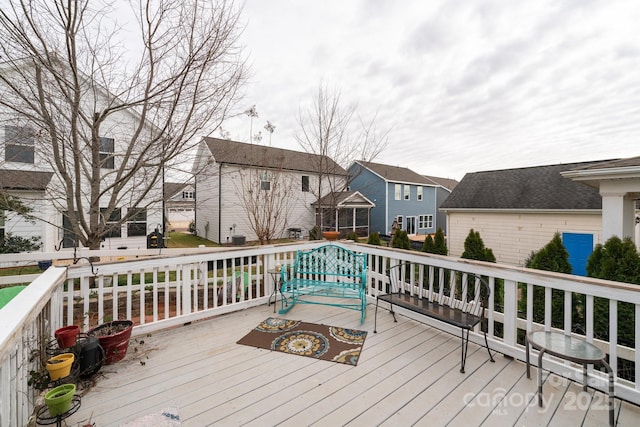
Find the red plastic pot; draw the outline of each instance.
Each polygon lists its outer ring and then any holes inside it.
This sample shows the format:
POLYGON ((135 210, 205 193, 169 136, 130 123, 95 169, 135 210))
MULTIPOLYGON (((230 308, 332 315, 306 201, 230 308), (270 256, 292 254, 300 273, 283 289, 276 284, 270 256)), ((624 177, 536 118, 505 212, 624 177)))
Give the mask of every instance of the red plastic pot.
POLYGON ((74 346, 79 332, 79 327, 75 325, 71 325, 56 330, 54 334, 59 347, 62 349, 68 348, 74 346))
POLYGON ((129 320, 117 320, 97 326, 88 332, 89 336, 97 337, 105 353, 105 364, 108 365, 122 360, 126 355, 131 334, 133 327, 133 322, 129 320))

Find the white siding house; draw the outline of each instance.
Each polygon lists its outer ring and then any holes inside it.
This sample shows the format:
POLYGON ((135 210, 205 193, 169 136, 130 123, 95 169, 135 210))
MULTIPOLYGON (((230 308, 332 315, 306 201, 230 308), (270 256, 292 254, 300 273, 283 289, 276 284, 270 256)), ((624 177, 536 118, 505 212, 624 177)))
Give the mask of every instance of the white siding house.
MULTIPOLYGON (((195 187, 197 193, 196 216, 196 230, 198 235, 212 241, 222 243, 233 243, 233 236, 243 236, 247 240, 257 240, 257 235, 249 216, 270 213, 273 222, 271 226, 276 232, 275 238, 288 237, 288 228, 299 228, 306 237, 315 224, 315 211, 312 205, 318 198, 318 156, 307 153, 213 138, 205 137, 200 144, 194 165, 195 187)), ((324 158, 324 170, 334 172, 323 177, 321 193, 329 192, 329 179, 338 185, 346 183, 346 171, 330 159, 324 158)))
POLYGON ((560 234, 569 253, 574 273, 583 274, 587 258, 597 243, 602 243, 602 198, 596 189, 563 177, 561 172, 585 167, 600 162, 587 162, 480 172, 466 174, 440 208, 447 214, 447 245, 451 256, 460 256, 464 251, 464 242, 471 229, 479 233, 486 247, 492 250, 498 262, 522 266, 531 252, 539 250, 551 240, 556 232, 560 234))
MULTIPOLYGON (((7 211, 3 212, 5 233, 13 233, 22 237, 41 236, 41 251, 68 250, 79 244, 68 226, 66 195, 62 183, 64 178, 54 163, 54 158, 46 129, 38 127, 38 123, 20 115, 8 108, 0 108, 0 193, 17 197, 33 209, 31 221, 7 211)), ((162 229, 163 216, 162 207, 163 190, 162 174, 158 172, 159 168, 140 168, 128 181, 117 175, 120 164, 131 165, 138 157, 135 144, 131 153, 126 154, 134 133, 141 140, 153 141, 150 136, 159 132, 149 123, 139 128, 140 118, 134 110, 122 110, 111 113, 100 125, 100 158, 105 159, 99 172, 101 183, 124 183, 116 202, 116 211, 108 218, 100 217, 101 222, 114 224, 125 218, 128 212, 137 212, 136 217, 128 220, 112 231, 101 243, 102 248, 146 248, 148 234, 157 228, 162 229), (150 191, 144 192, 150 186, 146 183, 152 183, 150 191)), ((109 103, 107 94, 94 86, 90 96, 82 100, 95 109, 96 114, 109 103)), ((88 205, 89 181, 83 178, 79 193, 84 206, 88 205)), ((94 171, 75 171, 68 160, 67 173, 85 177, 94 171)), ((107 205, 112 193, 106 192, 100 197, 100 209, 107 205)), ((80 156, 90 157, 90 149, 80 142, 80 156)), ((0 86, 0 96, 10 96, 11 92, 0 86)), ((72 159, 73 153, 68 147, 66 160, 72 159)), ((87 129, 82 128, 77 131, 86 138, 87 129)), ((68 129, 57 128, 59 132, 68 133, 68 129)))

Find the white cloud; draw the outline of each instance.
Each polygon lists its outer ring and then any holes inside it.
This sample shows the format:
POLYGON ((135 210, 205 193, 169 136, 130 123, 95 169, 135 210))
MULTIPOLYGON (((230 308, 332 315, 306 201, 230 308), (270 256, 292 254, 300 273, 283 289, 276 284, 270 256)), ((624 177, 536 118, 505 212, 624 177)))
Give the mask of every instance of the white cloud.
MULTIPOLYGON (((272 144, 298 150, 294 135, 297 130, 296 118, 300 105, 308 105, 321 80, 341 88, 344 103, 357 102, 362 116, 371 117, 379 109, 378 128, 393 128, 388 149, 380 161, 406 166, 420 173, 460 179, 466 172, 556 163, 604 159, 640 155, 639 147, 640 43, 636 28, 640 18, 640 2, 623 0, 519 1, 503 0, 415 1, 395 2, 387 0, 302 2, 289 0, 248 0, 243 15, 248 24, 242 37, 253 65, 254 76, 247 88, 246 107, 256 104, 261 117, 254 119, 254 133, 269 120, 276 125, 272 144)), ((225 124, 235 139, 248 140, 249 118, 241 115, 225 124)))

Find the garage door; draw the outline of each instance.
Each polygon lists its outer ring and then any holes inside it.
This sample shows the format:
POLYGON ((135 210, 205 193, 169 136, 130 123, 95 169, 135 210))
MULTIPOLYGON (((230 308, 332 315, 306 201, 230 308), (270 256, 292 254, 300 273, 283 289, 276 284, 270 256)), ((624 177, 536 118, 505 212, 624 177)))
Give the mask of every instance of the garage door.
POLYGON ((569 261, 572 267, 572 274, 586 276, 586 265, 589 257, 593 250, 593 234, 571 233, 562 233, 562 237, 563 243, 569 254, 569 261))

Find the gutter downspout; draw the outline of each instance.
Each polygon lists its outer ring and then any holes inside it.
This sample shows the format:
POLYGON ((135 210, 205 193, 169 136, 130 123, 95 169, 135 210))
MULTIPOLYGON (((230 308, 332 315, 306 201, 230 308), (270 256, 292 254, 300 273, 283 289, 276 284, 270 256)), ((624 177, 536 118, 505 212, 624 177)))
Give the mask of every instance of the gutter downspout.
POLYGON ((221 238, 221 206, 222 178, 222 165, 220 162, 219 166, 218 189, 219 192, 218 197, 218 243, 222 243, 221 238))

